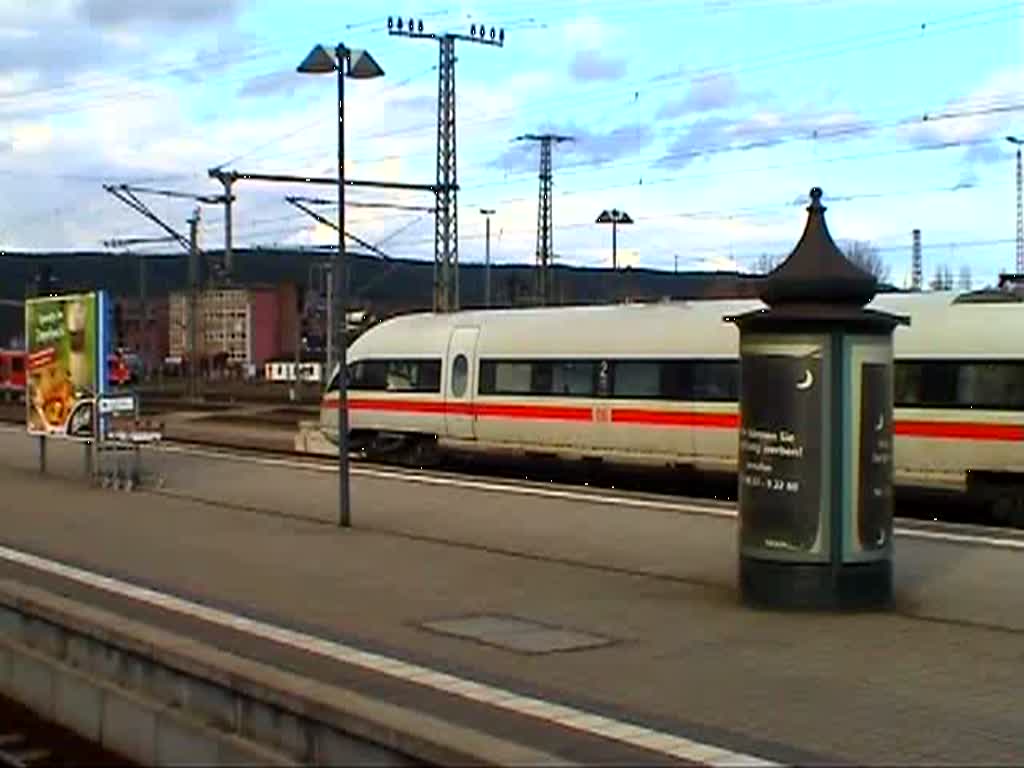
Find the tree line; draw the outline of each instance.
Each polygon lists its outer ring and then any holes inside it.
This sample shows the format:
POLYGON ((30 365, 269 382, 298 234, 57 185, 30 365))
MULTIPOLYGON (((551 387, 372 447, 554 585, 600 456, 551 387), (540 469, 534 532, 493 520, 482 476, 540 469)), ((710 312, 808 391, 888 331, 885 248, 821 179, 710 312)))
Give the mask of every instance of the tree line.
MULTIPOLYGON (((869 241, 855 240, 847 240, 837 244, 847 258, 872 275, 881 283, 888 283, 891 271, 890 267, 881 256, 878 248, 869 241)), ((947 264, 936 265, 934 274, 928 284, 929 289, 938 291, 958 289, 962 291, 971 291, 973 282, 970 265, 962 265, 959 271, 958 280, 954 281, 953 272, 947 264)), ((756 258, 754 267, 757 273, 766 274, 776 268, 787 258, 789 254, 778 254, 762 253, 756 258)))

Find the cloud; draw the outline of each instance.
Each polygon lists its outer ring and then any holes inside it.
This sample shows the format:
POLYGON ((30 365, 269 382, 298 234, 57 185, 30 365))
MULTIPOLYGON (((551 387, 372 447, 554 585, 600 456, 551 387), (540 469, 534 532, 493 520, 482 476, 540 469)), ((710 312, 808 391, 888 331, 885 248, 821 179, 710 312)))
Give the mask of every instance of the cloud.
POLYGON ((571 77, 578 81, 590 81, 615 80, 624 76, 627 66, 625 59, 606 56, 596 50, 585 50, 577 52, 573 57, 569 69, 571 77))
MULTIPOLYGON (((1001 141, 1006 128, 1006 115, 991 108, 1012 103, 1017 103, 1024 99, 1024 71, 1007 69, 995 73, 977 88, 964 96, 951 99, 936 114, 924 115, 902 127, 899 133, 906 142, 917 147, 944 144, 966 143, 989 139, 1001 141)), ((991 149, 979 149, 970 159, 988 162, 996 158, 991 149)))
POLYGON ((1007 155, 1007 151, 995 140, 970 145, 964 152, 963 161, 967 166, 984 165, 1005 162, 1007 155))
POLYGON ((263 74, 249 78, 238 91, 239 96, 245 98, 254 98, 281 95, 292 95, 297 88, 309 84, 311 78, 298 75, 292 68, 263 74))
POLYGON ((187 25, 201 25, 228 19, 233 19, 240 9, 240 0, 165 0, 158 2, 151 0, 80 0, 75 10, 76 17, 92 26, 104 28, 144 24, 180 26, 187 25))
POLYGON ((761 148, 769 148, 792 139, 839 141, 856 138, 871 128, 872 124, 854 113, 846 112, 819 114, 782 113, 774 111, 759 111, 739 121, 717 116, 701 117, 687 127, 669 144, 668 151, 657 163, 658 167, 673 169, 683 168, 698 158, 727 151, 742 151, 761 148))
POLYGON ((721 145, 721 137, 726 134, 728 129, 731 124, 729 120, 719 117, 703 117, 693 122, 669 144, 666 154, 657 162, 657 166, 669 169, 680 169, 688 165, 703 154, 710 147, 721 145))
POLYGON ((673 118, 696 112, 704 112, 727 108, 739 103, 741 96, 737 79, 730 73, 718 73, 708 76, 704 76, 691 80, 689 91, 685 97, 667 102, 658 110, 657 117, 662 119, 673 118))

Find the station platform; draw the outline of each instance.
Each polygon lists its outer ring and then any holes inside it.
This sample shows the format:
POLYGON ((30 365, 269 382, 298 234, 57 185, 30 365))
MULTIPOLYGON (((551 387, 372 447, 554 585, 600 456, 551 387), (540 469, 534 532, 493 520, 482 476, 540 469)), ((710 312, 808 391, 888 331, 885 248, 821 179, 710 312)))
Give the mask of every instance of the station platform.
POLYGON ((220 647, 320 679, 333 679, 585 764, 651 764, 840 763, 1019 764, 1024 757, 1024 712, 1019 705, 1024 675, 1024 535, 901 523, 896 537, 896 606, 890 612, 837 615, 755 611, 740 605, 736 580, 736 524, 732 505, 536 484, 353 466, 352 529, 336 528, 338 476, 322 463, 171 450, 161 460, 167 483, 161 491, 121 493, 84 485, 80 446, 51 442, 47 476, 38 474, 34 443, 17 430, 0 431, 0 577, 36 584, 116 612, 209 639, 220 647), (424 676, 403 681, 312 649, 305 650, 69 578, 58 569, 42 569, 18 553, 67 565, 349 647, 367 650, 505 693, 471 699, 424 676), (528 712, 516 707, 523 696, 551 703, 528 712))

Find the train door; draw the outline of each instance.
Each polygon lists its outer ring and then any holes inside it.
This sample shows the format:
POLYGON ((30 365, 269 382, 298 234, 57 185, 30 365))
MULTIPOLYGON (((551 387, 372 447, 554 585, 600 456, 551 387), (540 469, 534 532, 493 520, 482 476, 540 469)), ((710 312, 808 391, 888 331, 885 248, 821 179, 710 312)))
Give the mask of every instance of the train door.
POLYGON ((448 347, 447 363, 443 385, 445 404, 446 432, 449 437, 464 439, 476 439, 476 419, 473 408, 477 386, 478 365, 476 359, 477 342, 479 335, 479 328, 457 328, 452 331, 448 347))

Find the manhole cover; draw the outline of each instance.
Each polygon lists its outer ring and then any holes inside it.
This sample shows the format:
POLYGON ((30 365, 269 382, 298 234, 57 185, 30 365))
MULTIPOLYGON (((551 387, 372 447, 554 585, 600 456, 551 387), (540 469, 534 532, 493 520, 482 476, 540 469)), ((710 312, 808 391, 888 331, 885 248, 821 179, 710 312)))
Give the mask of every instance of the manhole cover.
POLYGON ((548 626, 540 623, 513 617, 494 615, 478 615, 465 617, 441 619, 420 624, 427 630, 472 640, 517 652, 534 654, 560 652, 604 646, 614 642, 609 638, 559 627, 548 626))

